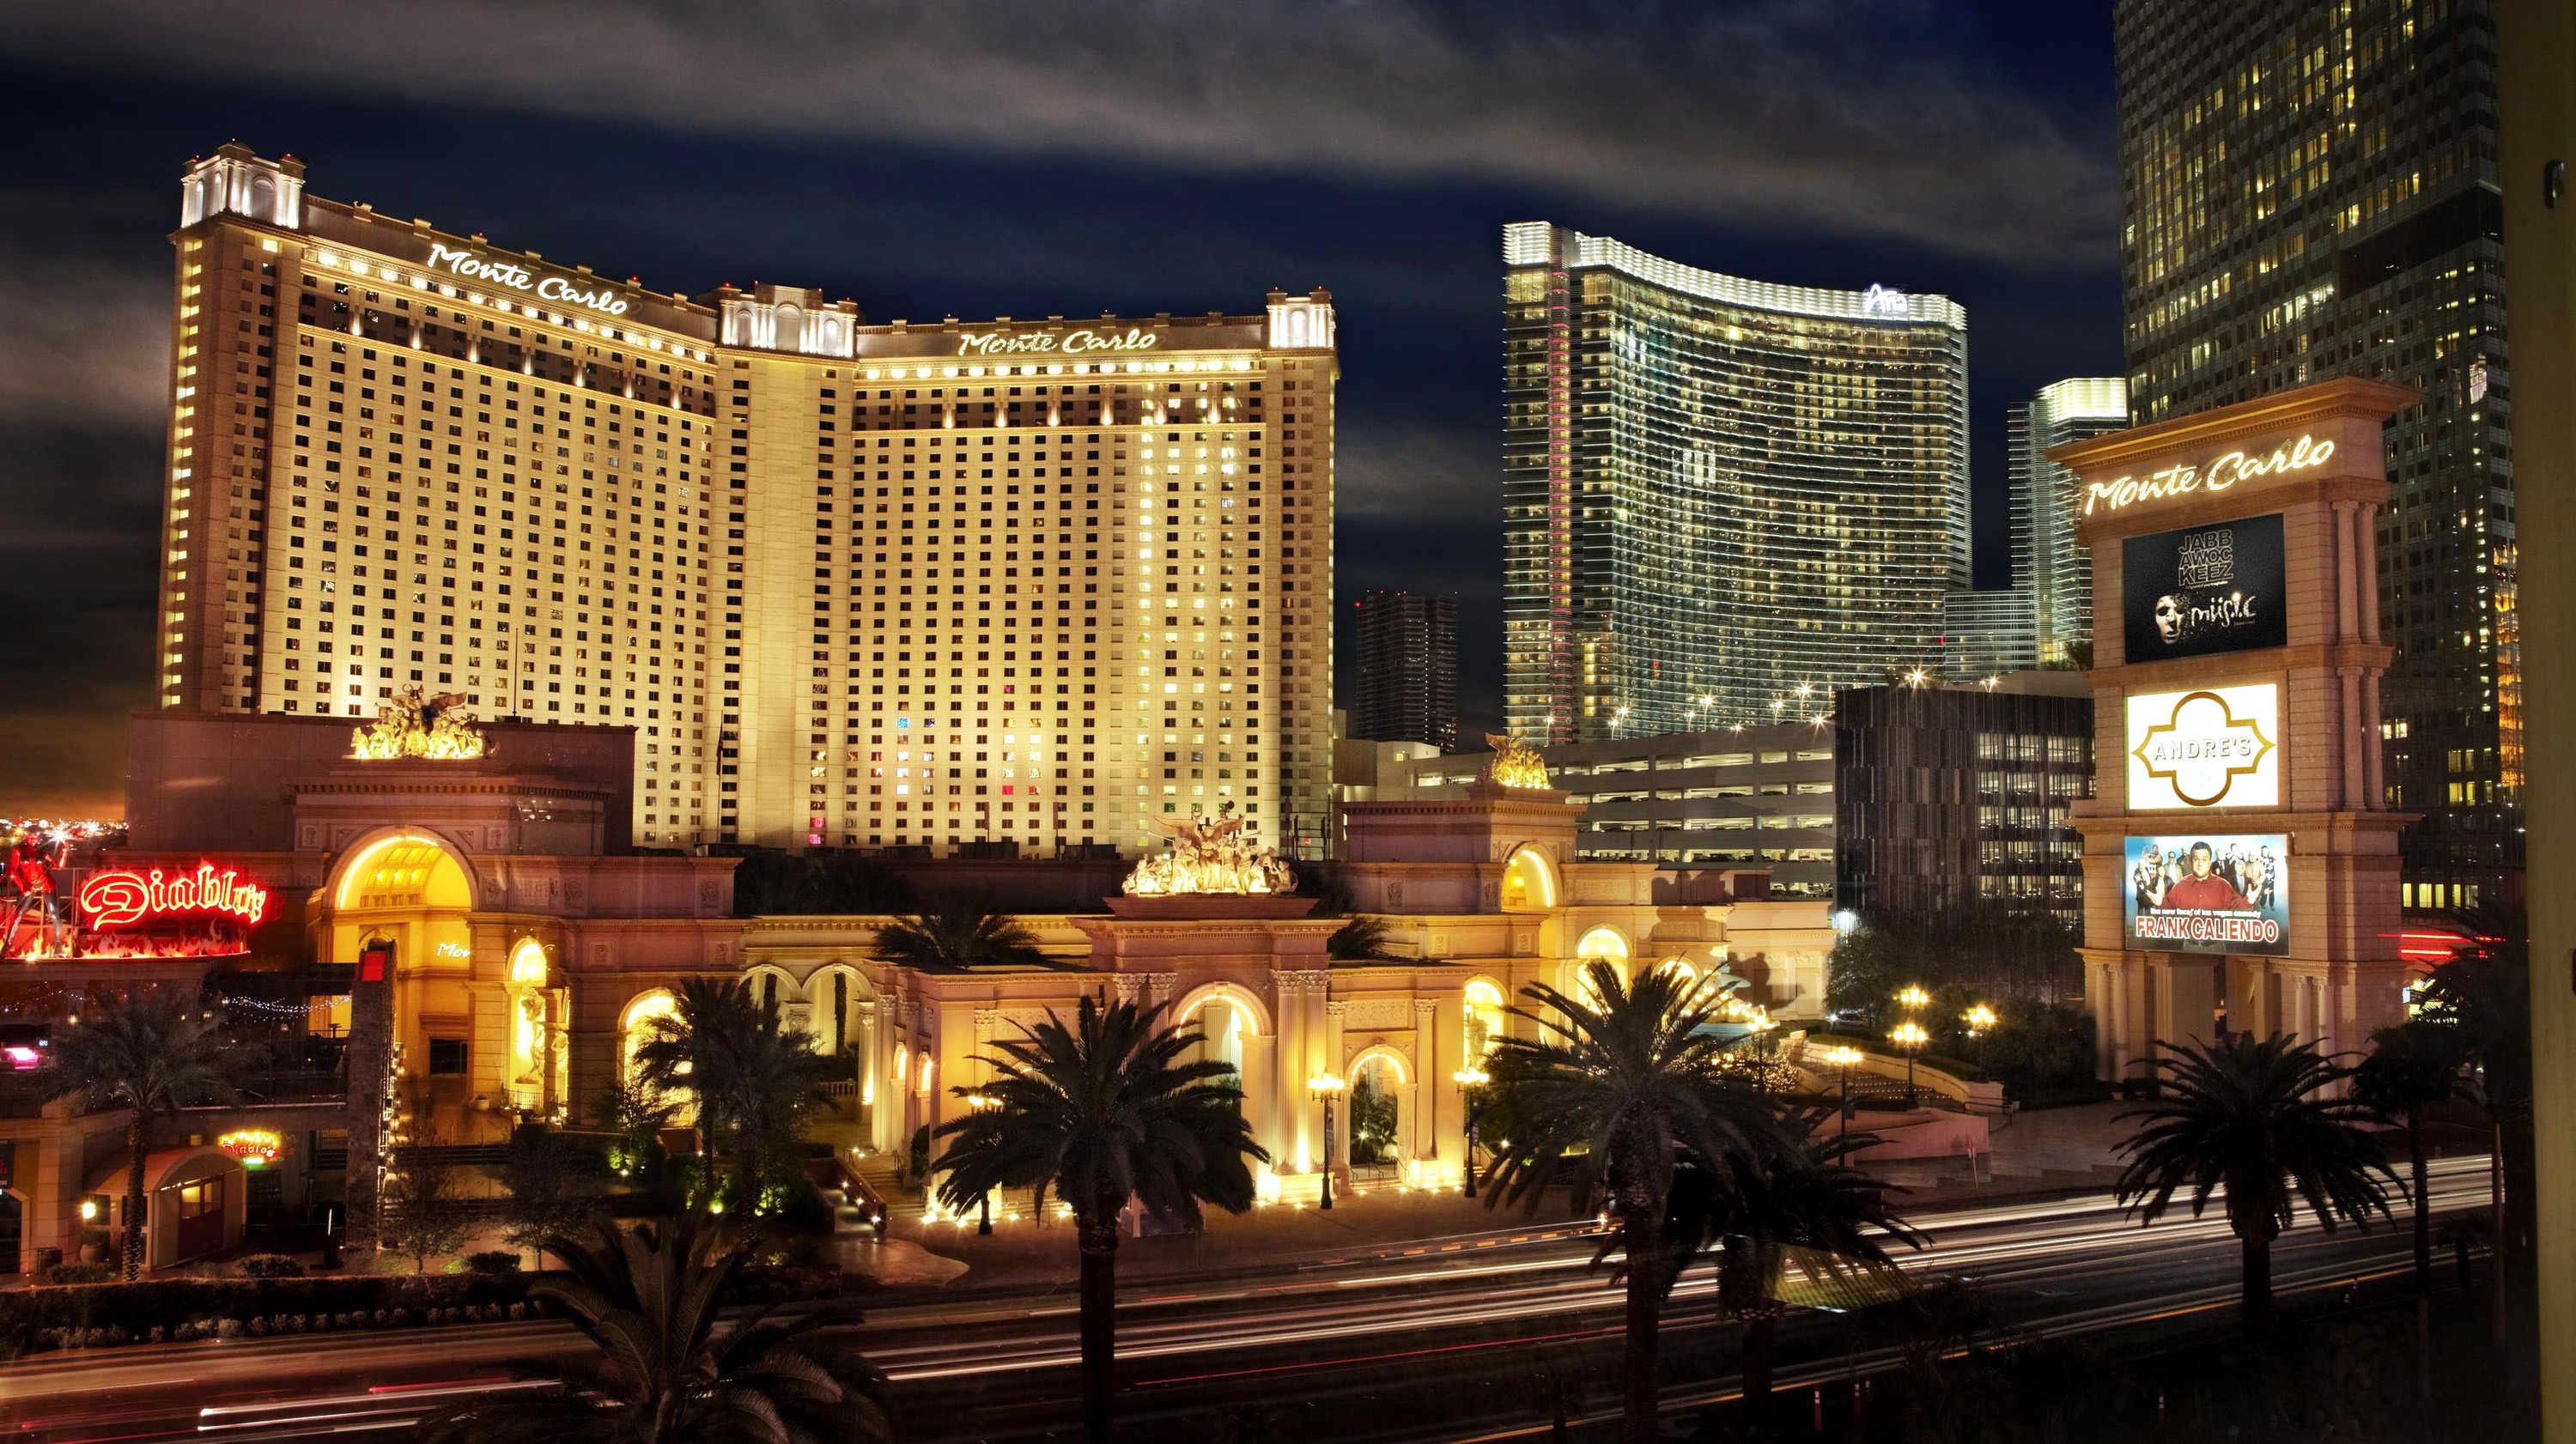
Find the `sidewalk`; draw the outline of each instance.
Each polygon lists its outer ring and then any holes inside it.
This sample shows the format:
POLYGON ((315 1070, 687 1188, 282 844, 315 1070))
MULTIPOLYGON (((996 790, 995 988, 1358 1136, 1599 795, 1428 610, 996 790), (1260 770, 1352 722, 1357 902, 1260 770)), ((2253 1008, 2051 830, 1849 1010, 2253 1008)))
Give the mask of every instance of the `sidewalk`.
POLYGON ((1988 1155, 1974 1160, 1964 1157, 1910 1160, 1869 1165, 1870 1172, 1908 1190, 1901 1207, 1915 1209, 1995 1196, 2109 1188, 2122 1170, 2117 1148, 2129 1129, 2117 1117, 2133 1105, 2116 1101, 2000 1116, 1992 1120, 1988 1155))

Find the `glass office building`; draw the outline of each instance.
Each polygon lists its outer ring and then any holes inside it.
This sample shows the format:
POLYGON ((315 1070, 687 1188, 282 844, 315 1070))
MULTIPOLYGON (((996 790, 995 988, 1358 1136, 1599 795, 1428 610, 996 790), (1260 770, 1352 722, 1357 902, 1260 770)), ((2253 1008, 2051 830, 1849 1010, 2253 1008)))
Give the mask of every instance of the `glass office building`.
POLYGON ((2050 449, 2128 427, 2127 389, 2123 378, 2069 378, 2041 388, 2029 401, 2012 406, 2007 425, 2014 589, 2026 595, 2031 611, 2033 665, 2060 665, 2089 654, 2092 636, 2092 579, 2090 557, 2076 534, 2076 480, 2072 470, 2048 459, 2050 449))
POLYGON ((1837 290, 1768 284, 1681 265, 1609 239, 1532 221, 1505 227, 1506 718, 1513 734, 1538 742, 1567 742, 1765 723, 1812 710, 1835 689, 1939 664, 1943 597, 1968 581, 1966 317, 1949 299, 1885 289, 1837 290))
POLYGON ((2404 897, 2412 908, 2456 908, 2509 900, 2520 892, 2524 768, 2505 267, 2497 154, 2496 15, 2489 0, 2255 0, 2223 5, 2121 0, 2113 6, 2118 67, 2128 402, 2141 425, 2346 374, 2403 382, 2424 395, 2384 427, 2385 465, 2394 496, 2376 515, 2380 616, 2395 654, 2383 683, 2385 805, 2425 816, 2400 839, 2404 897))

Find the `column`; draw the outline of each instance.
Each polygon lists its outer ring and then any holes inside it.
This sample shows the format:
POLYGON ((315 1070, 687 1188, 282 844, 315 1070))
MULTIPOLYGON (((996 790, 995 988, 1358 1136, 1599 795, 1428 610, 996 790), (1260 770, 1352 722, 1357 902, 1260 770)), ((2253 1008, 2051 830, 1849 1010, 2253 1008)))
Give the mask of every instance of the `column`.
POLYGON ((1443 1113, 1455 1118, 1457 1107, 1444 1101, 1444 1095, 1456 1086, 1449 1079, 1437 1024, 1439 999, 1418 997, 1414 1001, 1417 1072, 1415 1097, 1424 1105, 1416 1131, 1415 1156, 1432 1162, 1441 1157, 1443 1113))
POLYGON ((1308 1067, 1303 974, 1284 970, 1273 973, 1274 1007, 1279 1028, 1274 1074, 1279 1116, 1283 1122, 1274 1151, 1279 1169, 1285 1173, 1304 1173, 1314 1167, 1305 1083, 1312 1070, 1308 1067))

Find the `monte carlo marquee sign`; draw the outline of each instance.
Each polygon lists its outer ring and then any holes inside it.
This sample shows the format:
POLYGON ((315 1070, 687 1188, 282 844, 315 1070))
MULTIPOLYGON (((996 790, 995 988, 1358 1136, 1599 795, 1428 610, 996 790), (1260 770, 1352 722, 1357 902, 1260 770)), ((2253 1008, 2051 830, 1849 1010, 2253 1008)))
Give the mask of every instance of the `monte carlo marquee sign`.
POLYGON ((2240 482, 2260 477, 2308 471, 2326 466, 2336 451, 2335 441, 2304 434, 2265 453, 2234 449, 2196 463, 2178 462, 2142 477, 2133 474, 2086 484, 2081 514, 2116 513, 2141 503, 2201 493, 2214 495, 2226 492, 2240 482))
POLYGON ((630 302, 608 287, 588 288, 560 275, 540 275, 518 261, 484 257, 471 251, 433 242, 427 264, 432 270, 443 270, 456 277, 479 281, 563 304, 580 306, 611 316, 623 316, 630 308, 630 302))

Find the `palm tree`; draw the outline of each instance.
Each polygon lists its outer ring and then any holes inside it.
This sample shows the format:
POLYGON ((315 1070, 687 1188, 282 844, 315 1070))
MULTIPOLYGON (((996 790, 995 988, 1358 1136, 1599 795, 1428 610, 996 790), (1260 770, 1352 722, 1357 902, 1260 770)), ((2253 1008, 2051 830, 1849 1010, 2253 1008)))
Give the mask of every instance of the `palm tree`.
POLYGON ((1713 1244, 1717 1248, 1720 1303, 1740 1323, 1744 1413, 1749 1432, 1758 1436, 1766 1429, 1774 1377, 1776 1328, 1785 1310, 1774 1290, 1790 1249, 1803 1250, 1808 1267, 1843 1277, 1894 1277, 1890 1243, 1920 1249, 1929 1238, 1905 1225, 1890 1208, 1888 1194, 1901 1190, 1839 1160, 1875 1140, 1866 1135, 1836 1137, 1818 1131, 1827 1110, 1810 1110, 1755 1138, 1754 1148, 1714 1163, 1693 1158, 1679 1171, 1666 1217, 1669 1289, 1693 1256, 1713 1244))
POLYGON ((1256 1199, 1250 1163, 1269 1161, 1245 1122, 1232 1067, 1221 1060, 1182 1061, 1205 1040, 1197 1028, 1165 1026, 1166 1005, 1108 1004, 1086 997, 1070 1027, 1054 1013, 1016 1039, 995 1041, 996 1055, 983 1058, 993 1081, 956 1092, 994 1100, 942 1125, 940 1201, 961 1212, 997 1187, 1052 1188, 1074 1211, 1080 1271, 1080 1326, 1086 1439, 1101 1444, 1109 1437, 1114 1333, 1114 1270, 1120 1212, 1132 1198, 1139 1208, 1200 1223, 1203 1203, 1243 1213, 1256 1199))
POLYGON ((1516 1121, 1487 1168, 1489 1207, 1508 1200, 1534 1211, 1542 1193, 1566 1159, 1578 1159, 1583 1191, 1606 1188, 1615 1213, 1626 1294, 1623 1437, 1630 1444, 1650 1444, 1657 1434, 1660 1311, 1670 1281, 1662 1227, 1679 1157, 1731 1161, 1777 1124, 1772 1104, 1726 1064, 1727 1043, 1710 1032, 1724 994, 1675 970, 1655 969, 1629 985, 1607 961, 1591 963, 1580 999, 1540 983, 1522 990, 1534 1006, 1514 1006, 1513 1013, 1534 1023, 1542 1036, 1501 1038, 1488 1066, 1504 1115, 1516 1121))
POLYGON ((720 1160, 729 1166, 733 1195, 743 1208, 757 1207, 764 1175, 796 1137, 804 1114, 815 1104, 835 1067, 803 1031, 782 1028, 776 1008, 756 1001, 749 985, 738 979, 690 978, 680 983, 672 1013, 652 1019, 651 1034, 635 1053, 641 1080, 658 1091, 686 1090, 696 1099, 707 1144, 708 1188, 719 1197, 720 1160))
POLYGON ((2206 1045, 2157 1043, 2171 1054, 2154 1060, 2163 1095, 2120 1117, 2142 1121, 2122 1146, 2128 1162, 2115 1190, 2121 1204, 2142 1200, 2141 1221, 2150 1225, 2166 1211, 2176 1193, 2188 1186, 2193 1216, 2200 1216, 2214 1191, 2224 1187, 2227 1220, 2242 1245, 2242 1313, 2249 1335, 2267 1332, 2271 1318, 2270 1247, 2303 1199, 2329 1233, 2343 1220, 2366 1229, 2371 1212, 2387 1215, 2383 1179, 2393 1181, 2377 1142, 2358 1125, 2369 1115, 2363 1104, 2319 1096, 2348 1074, 2307 1043, 2277 1032, 2262 1040, 2236 1032, 2206 1045))
POLYGON ((2375 1030, 2372 1036, 2373 1052, 2355 1070, 2355 1097, 2379 1116, 2403 1126, 2410 1168, 2416 1284, 2419 1295, 2430 1295, 2433 1285, 2433 1244, 2428 1192, 2428 1166, 2421 1128, 2424 1112, 2463 1098, 2465 1054, 2458 1029, 2444 1024, 2418 1020, 2375 1030))
POLYGON ((1032 933, 1011 916, 993 909, 986 900, 969 894, 941 898, 934 907, 899 919, 878 930, 875 947, 879 958, 926 971, 951 973, 987 966, 1044 966, 1047 961, 1032 933))
POLYGON ((131 1109, 127 1132, 129 1163, 125 1204, 124 1278, 138 1279, 146 1256, 145 1184, 148 1149, 157 1125, 167 1115, 189 1102, 231 1102, 237 1095, 234 1082, 244 1057, 220 1032, 200 998, 170 989, 146 986, 99 1004, 53 1036, 51 1050, 56 1095, 79 1094, 87 1109, 131 1109))
POLYGON ((719 1305, 747 1252, 735 1235, 693 1216, 661 1228, 646 1223, 630 1232, 603 1221, 589 1243, 558 1238, 549 1244, 567 1267, 532 1284, 531 1295, 556 1300, 600 1352, 589 1361, 528 1367, 528 1377, 552 1379, 560 1387, 466 1401, 423 1421, 421 1436, 431 1444, 800 1444, 810 1441, 892 1444, 891 1408, 884 1379, 845 1338, 825 1332, 856 1321, 846 1310, 808 1308, 789 1319, 758 1309, 719 1334, 719 1305))
POLYGON ((1358 915, 1350 918, 1327 939, 1327 953, 1332 960, 1369 960, 1383 957, 1388 935, 1387 925, 1382 918, 1369 915, 1358 915))
POLYGON ((2458 920, 2471 937, 2448 961, 2434 968, 2419 996, 2420 1018, 2457 1027, 2462 1047, 2474 1069, 2478 1101, 2490 1117, 2503 1192, 2497 1244, 2500 1258, 2519 1256, 2531 1246, 2536 1222, 2530 983, 2526 917, 2520 907, 2497 907, 2463 915, 2458 920))

